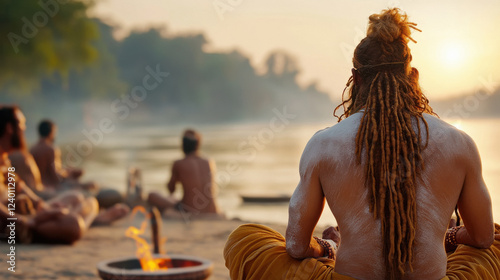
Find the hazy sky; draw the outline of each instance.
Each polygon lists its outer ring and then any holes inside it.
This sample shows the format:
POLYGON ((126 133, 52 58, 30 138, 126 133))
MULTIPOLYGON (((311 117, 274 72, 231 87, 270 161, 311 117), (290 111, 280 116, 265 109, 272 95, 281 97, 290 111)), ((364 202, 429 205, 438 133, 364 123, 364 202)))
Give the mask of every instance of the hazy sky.
POLYGON ((321 88, 327 91, 334 97, 339 97, 350 74, 352 54, 354 48, 364 36, 369 15, 388 7, 401 7, 423 32, 414 32, 412 37, 419 43, 412 44, 413 66, 419 69, 421 76, 421 86, 430 99, 467 93, 482 87, 482 81, 487 80, 500 84, 500 0, 467 1, 459 0, 430 1, 404 0, 344 0, 340 1, 326 0, 305 1, 291 0, 153 0, 102 0, 95 7, 94 14, 107 19, 122 28, 116 35, 120 37, 126 36, 131 29, 152 26, 167 26, 167 34, 203 32, 211 44, 207 51, 223 51, 237 49, 250 57, 253 65, 260 68, 269 51, 283 49, 297 57, 303 70, 299 80, 304 84, 317 80, 321 88), (215 5, 221 9, 217 12, 215 5))

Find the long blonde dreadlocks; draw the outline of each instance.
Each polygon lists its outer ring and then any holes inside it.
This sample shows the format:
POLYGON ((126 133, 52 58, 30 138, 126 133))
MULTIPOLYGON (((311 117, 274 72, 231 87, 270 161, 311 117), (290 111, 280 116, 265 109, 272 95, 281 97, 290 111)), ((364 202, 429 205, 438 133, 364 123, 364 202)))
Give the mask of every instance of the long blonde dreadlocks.
POLYGON ((348 99, 344 99, 334 112, 342 106, 345 112, 338 117, 339 121, 359 111, 364 110, 359 129, 355 139, 357 161, 360 165, 364 154, 365 166, 365 182, 370 191, 370 209, 376 220, 380 218, 386 269, 386 279, 401 279, 408 269, 412 271, 413 253, 416 230, 416 187, 423 165, 421 153, 427 144, 427 140, 422 145, 420 121, 424 124, 428 140, 428 127, 422 113, 434 114, 428 100, 421 91, 418 82, 418 71, 410 66, 411 56, 408 45, 409 39, 415 42, 410 36, 410 28, 418 30, 413 22, 408 22, 406 14, 401 13, 399 9, 392 8, 370 16, 367 37, 362 40, 355 50, 353 61, 353 75, 349 80, 346 88, 353 82, 348 99))

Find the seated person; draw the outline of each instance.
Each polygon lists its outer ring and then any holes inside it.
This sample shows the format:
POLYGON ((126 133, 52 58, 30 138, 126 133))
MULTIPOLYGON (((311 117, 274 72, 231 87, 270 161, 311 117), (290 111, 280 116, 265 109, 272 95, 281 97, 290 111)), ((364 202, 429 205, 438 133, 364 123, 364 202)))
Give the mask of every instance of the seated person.
POLYGON ((128 212, 128 208, 123 205, 118 205, 106 211, 99 212, 97 200, 92 197, 85 198, 81 193, 74 191, 64 193, 50 200, 45 201, 32 192, 15 171, 8 158, 8 152, 24 149, 25 145, 24 133, 25 125, 25 117, 17 107, 0 107, 0 234, 4 233, 8 222, 7 218, 12 217, 8 208, 12 208, 9 199, 9 188, 15 188, 15 216, 18 220, 16 224, 17 235, 22 242, 30 242, 33 238, 38 241, 61 243, 72 243, 81 238, 85 231, 93 224, 108 224, 125 216, 128 212))
POLYGON ((204 214, 211 214, 215 216, 221 215, 215 200, 215 186, 214 177, 215 163, 201 156, 199 150, 201 139, 201 135, 193 130, 186 130, 183 135, 182 141, 182 147, 185 157, 182 159, 175 161, 172 168, 171 177, 167 185, 167 188, 170 195, 166 197, 156 192, 151 192, 148 197, 148 203, 156 207, 163 212, 169 209, 174 209, 179 212, 207 216, 209 216, 204 214), (183 189, 183 199, 179 201, 173 197, 176 187, 177 182, 181 182, 183 189))
POLYGON ((37 165, 41 175, 41 181, 46 188, 65 189, 77 188, 87 190, 97 190, 97 186, 94 182, 83 183, 79 183, 78 180, 83 173, 83 170, 74 168, 63 168, 61 160, 60 150, 54 146, 55 139, 57 132, 57 127, 51 120, 42 120, 38 126, 39 140, 35 145, 31 147, 30 151, 37 165))
POLYGON ((223 252, 232 280, 312 279, 316 280, 351 279, 371 280, 396 279, 482 279, 500 279, 500 227, 493 224, 491 199, 482 177, 481 160, 473 140, 466 134, 436 117, 418 84, 418 71, 410 66, 412 57, 408 45, 412 23, 397 9, 390 9, 370 16, 367 34, 354 51, 352 75, 349 81, 353 83, 347 99, 338 108, 346 105, 337 125, 319 131, 311 138, 304 151, 300 163, 300 181, 290 201, 288 225, 285 238, 276 231, 261 225, 242 225, 229 236, 223 252), (323 239, 311 236, 324 208, 325 200, 338 223, 338 229, 330 228, 323 233, 323 239), (448 229, 450 219, 457 205, 465 225, 448 229))
POLYGON ((34 192, 43 197, 52 197, 56 194, 55 189, 51 188, 46 188, 43 184, 41 179, 41 175, 37 165, 31 154, 25 150, 18 150, 10 152, 8 156, 12 166, 15 168, 16 172, 23 180, 26 185, 31 188, 34 192))

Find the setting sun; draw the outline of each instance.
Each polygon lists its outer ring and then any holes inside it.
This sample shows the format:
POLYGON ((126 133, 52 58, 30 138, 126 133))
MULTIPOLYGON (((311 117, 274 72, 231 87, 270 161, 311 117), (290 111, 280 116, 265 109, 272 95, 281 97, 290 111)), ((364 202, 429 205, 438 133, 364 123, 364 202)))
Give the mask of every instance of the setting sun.
POLYGON ((444 64, 448 67, 458 67, 463 66, 467 59, 467 53, 465 45, 461 43, 453 42, 448 42, 442 46, 440 54, 441 59, 444 64))

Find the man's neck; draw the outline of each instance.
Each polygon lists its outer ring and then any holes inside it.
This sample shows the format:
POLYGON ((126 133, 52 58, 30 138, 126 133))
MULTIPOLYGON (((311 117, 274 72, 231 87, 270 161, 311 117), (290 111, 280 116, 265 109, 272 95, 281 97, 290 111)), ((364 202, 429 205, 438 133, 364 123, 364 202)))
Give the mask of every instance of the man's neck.
POLYGON ((42 143, 52 146, 54 142, 54 139, 52 138, 47 137, 45 138, 40 138, 39 142, 42 143))
POLYGON ((185 157, 195 157, 199 156, 199 151, 194 151, 188 154, 185 154, 185 157))

